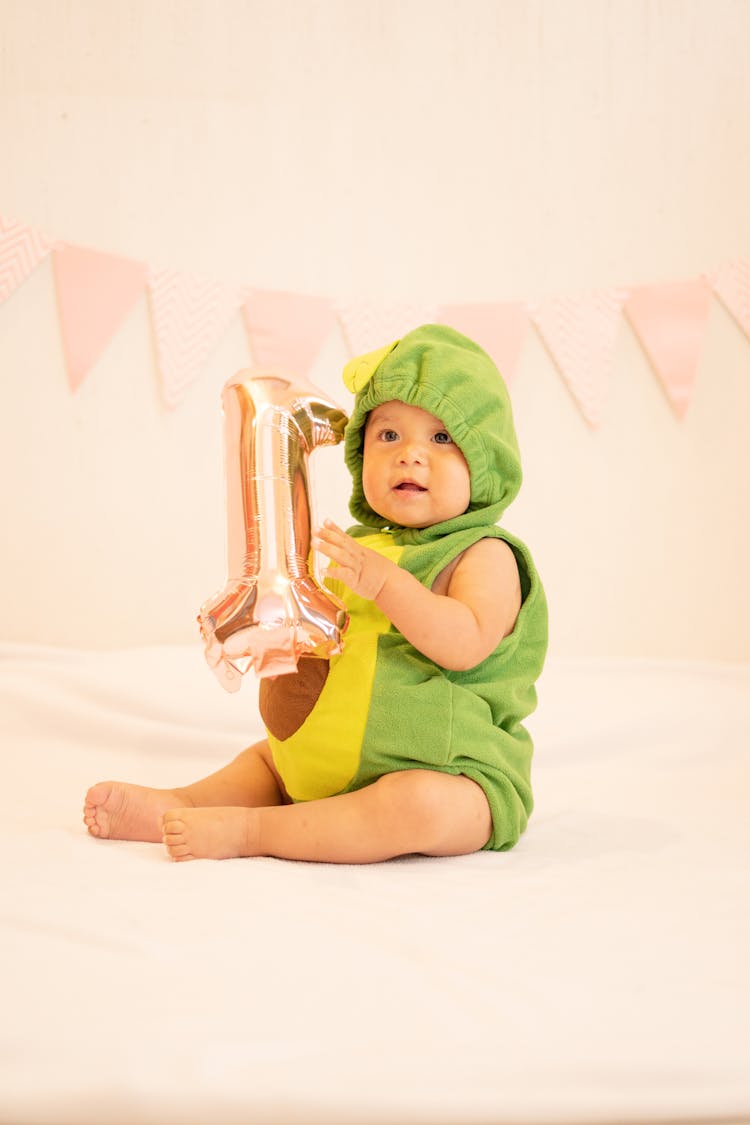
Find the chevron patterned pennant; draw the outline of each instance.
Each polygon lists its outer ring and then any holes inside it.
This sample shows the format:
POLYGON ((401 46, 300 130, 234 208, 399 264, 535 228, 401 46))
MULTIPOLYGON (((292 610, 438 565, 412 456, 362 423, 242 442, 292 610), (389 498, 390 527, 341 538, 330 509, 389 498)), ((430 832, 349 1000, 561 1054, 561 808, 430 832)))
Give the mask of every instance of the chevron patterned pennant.
POLYGON ((750 338, 750 257, 731 261, 706 275, 706 279, 745 334, 750 338))
POLYGON ((437 318, 437 304, 422 302, 396 302, 382 303, 358 299, 337 302, 337 310, 348 352, 351 357, 370 352, 400 338, 408 332, 426 323, 434 323, 437 318))
POLYGON ((35 227, 13 222, 0 216, 0 303, 4 302, 32 273, 53 248, 53 244, 35 227))
POLYGON ((689 281, 649 285, 634 287, 623 310, 642 346, 678 417, 683 418, 691 400, 706 331, 711 299, 711 290, 703 279, 689 281))
POLYGON ((252 288, 246 292, 243 310, 251 348, 255 362, 260 367, 288 373, 307 375, 321 349, 336 324, 332 300, 322 297, 252 288))
POLYGON ((523 302, 506 302, 502 303, 485 303, 441 305, 438 311, 439 322, 450 326, 477 342, 492 357, 506 383, 510 383, 514 376, 528 327, 528 315, 523 302))
POLYGON ((541 337, 588 424, 595 428, 602 423, 611 383, 615 345, 622 307, 628 295, 628 289, 614 287, 575 297, 558 297, 528 305, 530 315, 541 337))
POLYGON ((201 373, 211 353, 242 302, 242 288, 206 279, 196 275, 168 269, 153 269, 148 281, 163 400, 171 410, 182 401, 201 373))

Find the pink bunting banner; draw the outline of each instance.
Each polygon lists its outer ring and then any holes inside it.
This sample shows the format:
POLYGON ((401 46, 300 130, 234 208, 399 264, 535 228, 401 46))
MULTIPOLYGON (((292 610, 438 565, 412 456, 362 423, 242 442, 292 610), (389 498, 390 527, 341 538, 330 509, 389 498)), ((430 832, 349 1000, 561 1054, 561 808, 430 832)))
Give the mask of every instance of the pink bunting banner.
POLYGON ((492 357, 506 382, 512 383, 528 327, 528 315, 524 304, 520 302, 500 303, 486 303, 441 305, 438 311, 439 322, 450 326, 477 342, 492 357))
POLYGON ((147 264, 94 250, 68 244, 59 244, 54 251, 54 263, 64 354, 69 384, 74 391, 79 387, 101 355, 145 289, 147 264))
POLYGON ((705 277, 722 302, 744 332, 750 339, 750 258, 729 261, 705 277))
POLYGON ((625 307, 625 314, 637 336, 678 417, 683 418, 689 405, 693 392, 698 364, 701 356, 710 308, 711 292, 703 280, 688 281, 641 286, 633 289, 625 307))
POLYGON ((437 306, 431 303, 405 302, 380 303, 358 299, 339 302, 337 308, 348 353, 353 357, 376 349, 401 337, 411 330, 425 323, 434 323, 437 318, 437 306))
POLYGON ((336 323, 332 303, 328 298, 252 288, 247 291, 243 309, 251 348, 255 362, 259 367, 307 375, 336 323))
POLYGON ((151 304, 163 398, 166 406, 172 409, 180 403, 199 376, 211 353, 242 303, 241 287, 224 284, 175 270, 155 269, 149 277, 151 304))
POLYGON ((586 420, 594 429, 602 423, 611 382, 615 345, 622 307, 628 295, 628 289, 616 287, 575 297, 559 297, 528 305, 531 317, 562 376, 586 420))
POLYGON ((474 338, 493 357, 506 380, 512 384, 531 320, 588 425, 598 427, 603 419, 610 387, 619 320, 624 312, 678 418, 684 417, 693 393, 713 296, 720 300, 750 340, 750 258, 739 256, 689 281, 610 288, 580 296, 562 296, 539 301, 454 303, 405 300, 388 302, 310 295, 225 283, 170 269, 153 269, 146 263, 52 239, 35 227, 0 217, 0 304, 8 299, 48 255, 52 254, 67 378, 73 391, 84 381, 144 291, 148 290, 163 401, 171 409, 179 404, 197 379, 232 317, 242 309, 253 359, 257 366, 307 374, 335 328, 349 356, 375 350, 423 323, 443 322, 474 338))
POLYGON ((40 231, 34 227, 13 222, 0 216, 0 303, 4 302, 32 273, 53 248, 53 243, 40 231))

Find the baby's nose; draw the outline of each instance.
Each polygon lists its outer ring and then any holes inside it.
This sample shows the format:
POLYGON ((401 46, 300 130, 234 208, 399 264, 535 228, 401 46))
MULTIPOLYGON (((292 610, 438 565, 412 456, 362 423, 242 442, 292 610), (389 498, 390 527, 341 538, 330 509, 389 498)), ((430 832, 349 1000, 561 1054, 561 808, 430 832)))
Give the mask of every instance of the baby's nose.
POLYGON ((401 451, 401 460, 405 463, 424 462, 426 455, 425 447, 423 443, 415 441, 403 444, 401 451))

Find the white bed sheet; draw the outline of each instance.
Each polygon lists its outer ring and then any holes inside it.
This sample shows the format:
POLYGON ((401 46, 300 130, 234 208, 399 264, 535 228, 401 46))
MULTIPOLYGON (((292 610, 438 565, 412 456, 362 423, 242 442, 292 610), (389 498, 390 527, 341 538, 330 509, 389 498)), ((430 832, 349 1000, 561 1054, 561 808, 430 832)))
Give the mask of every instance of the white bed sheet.
POLYGON ((521 844, 509 853, 442 859, 411 858, 360 868, 258 860, 172 864, 158 845, 92 840, 79 820, 83 794, 91 782, 111 776, 156 785, 183 784, 223 763, 260 732, 254 682, 232 698, 219 689, 196 646, 97 653, 0 645, 0 735, 3 747, 0 1110, 2 1125, 147 1125, 252 1122, 256 1125, 439 1125, 750 1120, 749 828, 750 666, 643 662, 549 663, 534 720, 536 810, 521 844))

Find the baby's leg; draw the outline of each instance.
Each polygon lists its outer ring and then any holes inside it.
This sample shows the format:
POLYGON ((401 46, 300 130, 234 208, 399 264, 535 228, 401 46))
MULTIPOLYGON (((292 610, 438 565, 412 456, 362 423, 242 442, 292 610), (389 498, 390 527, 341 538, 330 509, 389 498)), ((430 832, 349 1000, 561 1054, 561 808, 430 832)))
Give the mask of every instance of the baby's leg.
POLYGON ((169 810, 164 817, 164 841, 171 858, 179 860, 263 855, 289 859, 345 863, 369 863, 407 854, 451 855, 466 854, 482 848, 491 834, 491 813, 482 788, 470 779, 427 770, 411 770, 390 774, 356 792, 320 800, 279 807, 250 808, 190 808, 169 810))
POLYGON ((287 798, 273 765, 268 744, 263 741, 248 748, 221 770, 187 787, 174 789, 158 789, 111 781, 97 783, 86 794, 83 820, 92 835, 103 838, 160 842, 162 838, 162 818, 167 811, 176 807, 231 805, 249 807, 265 804, 278 805, 287 798))

